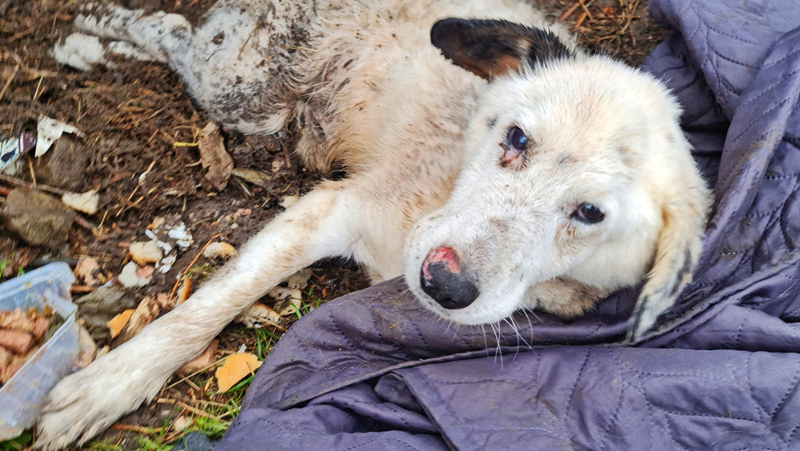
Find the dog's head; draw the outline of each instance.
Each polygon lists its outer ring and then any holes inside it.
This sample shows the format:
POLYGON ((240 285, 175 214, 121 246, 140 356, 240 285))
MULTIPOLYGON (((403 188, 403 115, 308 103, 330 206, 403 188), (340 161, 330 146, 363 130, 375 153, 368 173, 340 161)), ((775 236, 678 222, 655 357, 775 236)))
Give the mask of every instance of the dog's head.
POLYGON ((404 254, 405 277, 410 287, 426 306, 443 317, 461 324, 484 324, 502 320, 521 308, 541 308, 566 317, 579 313, 604 293, 647 279, 631 321, 630 334, 637 338, 672 304, 691 276, 691 269, 698 259, 710 196, 690 154, 690 147, 678 125, 680 108, 664 87, 652 77, 603 56, 586 56, 558 39, 552 32, 502 21, 448 19, 437 22, 431 33, 432 41, 451 62, 489 81, 465 136, 463 168, 450 198, 443 207, 420 219, 407 238, 404 254), (542 302, 542 292, 555 285, 583 287, 577 295, 596 298, 578 300, 569 294, 542 302))

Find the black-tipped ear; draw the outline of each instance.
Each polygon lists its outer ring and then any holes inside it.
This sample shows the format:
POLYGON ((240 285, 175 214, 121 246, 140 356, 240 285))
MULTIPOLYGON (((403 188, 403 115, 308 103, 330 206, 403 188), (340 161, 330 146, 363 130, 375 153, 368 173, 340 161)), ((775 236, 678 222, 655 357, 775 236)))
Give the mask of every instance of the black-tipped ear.
POLYGON ((550 31, 499 20, 469 20, 450 18, 437 21, 431 29, 431 43, 441 50, 444 56, 457 65, 487 80, 513 72, 518 72, 525 61, 530 65, 551 59, 566 58, 573 56, 569 48, 550 31))

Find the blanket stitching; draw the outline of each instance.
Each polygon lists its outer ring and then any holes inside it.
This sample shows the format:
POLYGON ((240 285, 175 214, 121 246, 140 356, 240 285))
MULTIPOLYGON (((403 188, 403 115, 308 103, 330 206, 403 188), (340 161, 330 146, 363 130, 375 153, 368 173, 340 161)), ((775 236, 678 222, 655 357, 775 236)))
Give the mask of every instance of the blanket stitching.
POLYGON ((745 323, 748 317, 752 314, 753 310, 751 307, 744 315, 737 329, 734 341, 734 345, 733 349, 739 349, 740 342, 742 330, 745 323))
POLYGON ((744 372, 745 380, 748 388, 748 392, 750 399, 757 408, 763 413, 765 422, 771 418, 765 408, 760 403, 756 401, 754 393, 755 389, 750 378, 750 369, 754 353, 749 353, 746 360, 744 367, 745 367, 744 372))
POLYGON ((589 346, 587 349, 586 355, 580 367, 576 378, 571 390, 569 397, 568 397, 564 416, 565 420, 567 419, 571 408, 573 404, 573 400, 575 395, 578 383, 588 362, 590 356, 594 348, 589 346))
MULTIPOLYGON (((610 441, 610 431, 612 426, 617 422, 619 414, 625 398, 624 396, 625 388, 626 388, 632 385, 625 382, 624 387, 621 382, 618 397, 617 405, 615 409, 613 414, 609 420, 604 431, 604 435, 600 441, 605 442, 604 449, 608 450, 611 444, 610 441)), ((612 357, 615 360, 614 351, 609 348, 607 351, 612 357)))
POLYGON ((788 399, 791 394, 797 387, 798 380, 800 379, 800 365, 799 365, 793 376, 788 388, 776 407, 771 414, 771 422, 774 422, 775 417, 780 410, 788 399))
MULTIPOLYGON (((717 30, 709 26, 706 21, 704 21, 707 27, 721 35, 731 38, 735 40, 755 46, 760 48, 760 44, 748 41, 738 37, 734 35, 728 34, 717 30)), ((702 3, 698 3, 699 8, 712 15, 715 13, 705 8, 703 8, 702 3)))
MULTIPOLYGON (((738 109, 740 110, 745 107, 752 103, 774 90, 782 84, 787 79, 800 72, 800 68, 789 73, 782 75, 779 79, 775 81, 767 87, 753 97, 750 96, 754 94, 748 94, 748 99, 743 103, 739 105, 738 109)), ((759 119, 763 118, 763 114, 759 119)))

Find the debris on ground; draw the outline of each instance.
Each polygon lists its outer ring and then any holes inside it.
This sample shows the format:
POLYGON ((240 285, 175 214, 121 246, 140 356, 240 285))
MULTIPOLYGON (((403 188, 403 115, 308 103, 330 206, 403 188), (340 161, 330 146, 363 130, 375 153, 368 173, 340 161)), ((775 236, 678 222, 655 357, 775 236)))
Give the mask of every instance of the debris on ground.
POLYGON ((91 215, 97 212, 100 198, 96 191, 91 190, 81 194, 68 192, 62 195, 62 201, 65 205, 74 210, 91 215))
POLYGON ((153 298, 151 297, 145 297, 136 308, 118 334, 111 342, 111 349, 115 348, 131 339, 143 329, 147 325, 163 314, 167 313, 174 308, 175 302, 167 295, 162 293, 153 298))
POLYGON ((213 258, 228 259, 236 255, 237 253, 236 249, 228 243, 224 242, 213 242, 207 246, 203 253, 206 258, 213 258))
POLYGON ((53 143, 61 137, 63 133, 75 134, 78 136, 84 136, 80 130, 73 126, 46 116, 40 116, 37 126, 37 138, 34 156, 41 157, 49 150, 53 143))
POLYGON ((139 288, 148 285, 152 279, 152 274, 155 268, 152 266, 139 267, 135 262, 128 262, 123 268, 117 279, 125 288, 139 288))
MULTIPOLYGON (((76 299, 74 303, 78 306, 79 317, 85 322, 86 327, 93 339, 99 342, 105 342, 111 338, 108 325, 117 315, 127 310, 133 311, 139 303, 133 294, 120 287, 110 286, 104 286, 91 293, 76 299)), ((119 329, 120 331, 127 322, 127 318, 119 329)))
POLYGON ((204 177, 218 190, 223 190, 227 185, 233 170, 233 162, 224 145, 223 138, 220 133, 219 127, 213 122, 209 122, 206 127, 201 130, 198 137, 198 148, 200 155, 200 161, 203 168, 208 170, 204 177))
POLYGON ((99 264, 95 258, 87 257, 78 261, 73 271, 76 278, 75 284, 90 287, 95 287, 103 284, 107 282, 107 277, 103 273, 99 264))
POLYGON ((247 168, 233 168, 232 175, 257 186, 267 189, 269 188, 273 177, 267 173, 259 170, 247 168))
POLYGON ((161 247, 159 247, 157 240, 153 240, 145 242, 135 242, 130 245, 129 250, 129 255, 134 262, 140 266, 145 266, 149 264, 153 264, 159 262, 163 257, 163 251, 161 247))
POLYGON ((185 249, 191 246, 194 242, 193 237, 189 230, 183 222, 182 222, 169 229, 166 236, 175 240, 177 245, 185 249))
POLYGON ((34 147, 36 143, 36 138, 34 132, 23 132, 18 137, 2 140, 0 140, 0 172, 5 170, 18 161, 18 158, 34 147))
POLYGON ((0 279, 4 279, 21 274, 39 255, 40 250, 28 247, 14 249, 13 248, 0 250, 0 279))
POLYGON ((242 324, 249 328, 258 328, 267 325, 277 326, 283 328, 278 324, 282 317, 276 311, 262 303, 256 302, 245 311, 237 316, 234 320, 234 322, 242 324))
POLYGON ((261 366, 262 362, 259 361, 256 355, 249 353, 241 352, 232 355, 227 358, 222 366, 216 370, 215 375, 217 379, 219 391, 226 392, 243 379, 248 376, 254 374, 257 369, 261 366))
POLYGON ((69 135, 64 135, 57 140, 52 148, 46 155, 34 159, 33 167, 38 182, 73 192, 81 192, 85 190, 87 181, 86 177, 82 176, 90 162, 91 154, 88 148, 81 140, 69 135))
POLYGON ((42 192, 18 188, 10 191, 3 206, 0 210, 0 219, 5 225, 7 230, 32 246, 40 246, 52 248, 58 248, 68 241, 70 228, 75 218, 75 214, 56 198, 42 192))
POLYGON ((128 323, 135 309, 127 309, 116 316, 110 320, 107 324, 111 340, 112 339, 116 338, 122 330, 128 323))
POLYGON ((0 384, 6 383, 38 349, 43 344, 47 332, 50 327, 53 316, 53 311, 49 309, 42 311, 31 309, 26 312, 19 308, 9 311, 0 311, 0 384))

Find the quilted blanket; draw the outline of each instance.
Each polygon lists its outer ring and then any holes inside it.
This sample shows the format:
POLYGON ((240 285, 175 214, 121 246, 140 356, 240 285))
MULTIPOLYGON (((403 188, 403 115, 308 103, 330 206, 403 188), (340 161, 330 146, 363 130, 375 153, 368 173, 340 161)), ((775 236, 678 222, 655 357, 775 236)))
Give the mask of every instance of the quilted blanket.
POLYGON ((796 0, 650 0, 651 15, 676 32, 650 55, 643 68, 659 77, 676 93, 685 110, 681 123, 696 149, 696 158, 715 193, 715 205, 707 231, 702 259, 678 305, 637 343, 623 343, 626 323, 635 301, 636 287, 613 294, 590 313, 568 323, 545 314, 521 314, 496 327, 452 327, 421 308, 398 279, 330 302, 303 318, 285 334, 261 367, 245 399, 241 413, 217 446, 219 450, 575 450, 800 450, 800 118, 800 2, 796 0))

